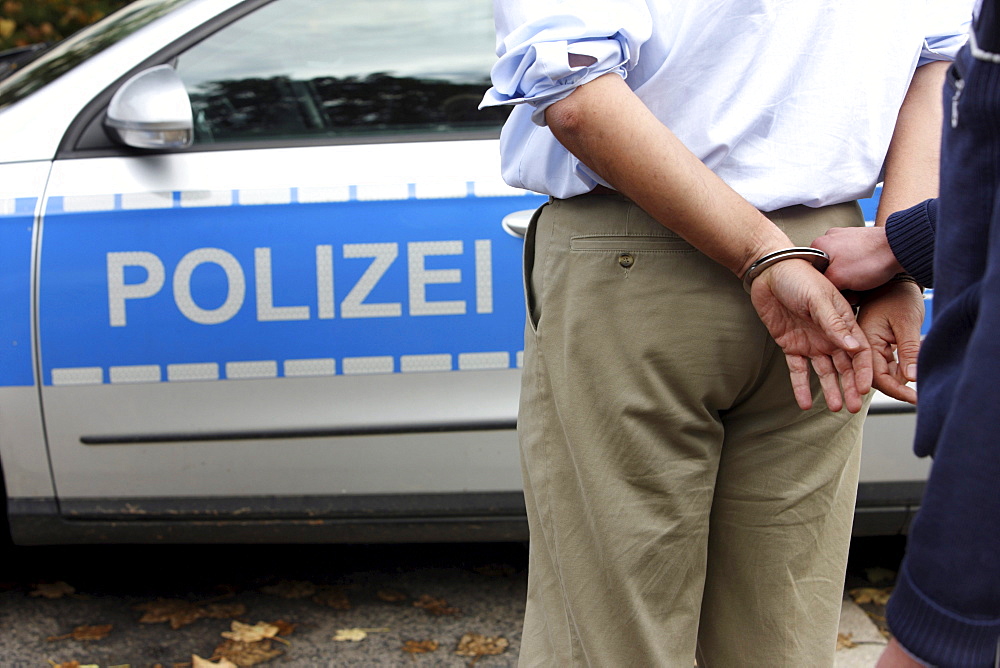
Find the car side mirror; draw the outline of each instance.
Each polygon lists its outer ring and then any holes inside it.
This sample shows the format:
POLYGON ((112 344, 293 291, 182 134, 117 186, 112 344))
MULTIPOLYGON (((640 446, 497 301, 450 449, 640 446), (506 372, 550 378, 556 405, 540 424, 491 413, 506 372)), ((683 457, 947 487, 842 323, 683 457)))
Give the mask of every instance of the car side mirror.
POLYGON ((170 149, 190 146, 193 139, 193 116, 189 97, 182 81, 174 69, 168 65, 160 65, 140 72, 121 85, 112 98, 108 108, 105 126, 113 138, 128 146, 144 149, 170 149))

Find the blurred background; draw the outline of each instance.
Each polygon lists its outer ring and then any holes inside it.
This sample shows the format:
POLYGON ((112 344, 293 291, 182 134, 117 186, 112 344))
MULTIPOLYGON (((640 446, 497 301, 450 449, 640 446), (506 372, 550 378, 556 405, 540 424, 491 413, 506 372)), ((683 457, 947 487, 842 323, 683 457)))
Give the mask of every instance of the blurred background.
POLYGON ((106 15, 129 3, 132 0, 1 0, 0 5, 0 51, 29 46, 34 44, 57 41, 102 18, 106 15))

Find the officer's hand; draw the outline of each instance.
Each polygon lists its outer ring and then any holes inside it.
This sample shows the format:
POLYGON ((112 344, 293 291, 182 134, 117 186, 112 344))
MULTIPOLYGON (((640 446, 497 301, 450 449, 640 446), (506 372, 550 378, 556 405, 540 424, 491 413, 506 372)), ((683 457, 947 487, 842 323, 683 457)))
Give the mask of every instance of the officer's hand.
POLYGON ((896 259, 889 244, 883 227, 853 227, 849 228, 832 228, 812 242, 812 246, 826 252, 831 258, 830 264, 825 273, 826 278, 841 290, 867 291, 882 285, 895 275, 904 271, 902 267, 896 259))

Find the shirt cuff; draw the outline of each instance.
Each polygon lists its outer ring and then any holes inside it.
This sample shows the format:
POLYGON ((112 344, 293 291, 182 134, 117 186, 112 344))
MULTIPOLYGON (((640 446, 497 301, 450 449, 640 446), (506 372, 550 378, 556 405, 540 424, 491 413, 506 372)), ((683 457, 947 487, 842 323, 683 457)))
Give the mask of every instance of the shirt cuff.
POLYGON ((887 219, 885 227, 886 237, 893 254, 906 271, 923 287, 928 288, 933 287, 934 277, 934 239, 936 216, 936 200, 927 200, 908 209, 891 214, 887 219))
POLYGON ((898 641, 908 652, 923 662, 936 666, 994 666, 998 652, 998 638, 1000 634, 1000 620, 970 619, 951 612, 926 596, 911 579, 905 561, 887 607, 887 616, 890 629, 898 641))
POLYGON ((577 87, 613 71, 625 79, 627 75, 625 67, 629 60, 629 52, 625 42, 616 37, 596 40, 539 42, 530 46, 521 54, 508 53, 496 63, 491 73, 494 85, 487 92, 479 108, 527 103, 534 107, 531 118, 537 125, 545 126, 544 112, 547 107, 571 94, 577 87), (592 57, 595 62, 588 66, 570 67, 569 53, 592 57))

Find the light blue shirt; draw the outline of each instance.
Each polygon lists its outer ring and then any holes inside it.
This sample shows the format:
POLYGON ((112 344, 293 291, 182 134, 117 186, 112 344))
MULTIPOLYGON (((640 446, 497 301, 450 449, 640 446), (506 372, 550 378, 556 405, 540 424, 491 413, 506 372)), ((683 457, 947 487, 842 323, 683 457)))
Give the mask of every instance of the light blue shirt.
POLYGON ((900 105, 916 67, 932 60, 951 60, 965 41, 974 0, 494 0, 498 59, 482 106, 517 104, 501 135, 503 175, 509 185, 563 198, 587 192, 604 181, 563 148, 545 126, 544 109, 585 83, 610 72, 618 73, 661 121, 710 168, 761 211, 768 211, 794 204, 821 206, 870 196, 878 180, 900 105), (569 53, 591 56, 593 66, 569 67, 569 53))

